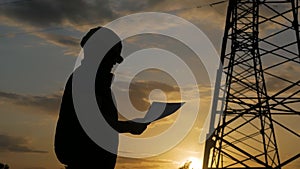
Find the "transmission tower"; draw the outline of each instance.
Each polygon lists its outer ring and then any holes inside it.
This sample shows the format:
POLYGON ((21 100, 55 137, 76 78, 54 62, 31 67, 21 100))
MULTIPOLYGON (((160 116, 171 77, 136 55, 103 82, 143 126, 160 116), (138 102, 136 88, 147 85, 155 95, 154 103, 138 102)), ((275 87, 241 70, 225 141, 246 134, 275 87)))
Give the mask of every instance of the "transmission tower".
POLYGON ((203 169, 218 168, 233 168, 237 169, 246 168, 282 168, 293 161, 300 157, 297 147, 300 147, 300 133, 293 130, 289 123, 285 124, 281 117, 287 117, 297 118, 300 124, 300 56, 300 48, 298 14, 298 0, 229 0, 226 19, 226 23, 221 52, 221 64, 216 83, 209 131, 213 134, 208 135, 205 147, 203 163, 203 169), (284 159, 281 159, 280 146, 277 135, 277 129, 287 133, 297 141, 295 147, 297 152, 284 159))

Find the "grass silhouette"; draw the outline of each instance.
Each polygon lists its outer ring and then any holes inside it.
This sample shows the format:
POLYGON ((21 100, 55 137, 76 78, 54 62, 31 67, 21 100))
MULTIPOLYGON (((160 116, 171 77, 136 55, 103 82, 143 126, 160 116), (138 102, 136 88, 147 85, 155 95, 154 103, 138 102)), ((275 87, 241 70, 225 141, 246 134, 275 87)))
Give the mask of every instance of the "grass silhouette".
POLYGON ((6 164, 0 163, 0 169, 9 169, 9 166, 6 164))
POLYGON ((192 161, 188 161, 184 163, 185 164, 178 169, 190 169, 190 164, 191 166, 192 161))

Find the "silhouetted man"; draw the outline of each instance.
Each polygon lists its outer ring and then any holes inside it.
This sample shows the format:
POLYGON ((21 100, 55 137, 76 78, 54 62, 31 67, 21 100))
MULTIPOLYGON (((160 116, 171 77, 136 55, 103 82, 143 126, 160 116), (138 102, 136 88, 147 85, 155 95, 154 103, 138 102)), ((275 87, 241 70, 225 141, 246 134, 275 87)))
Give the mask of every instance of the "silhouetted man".
MULTIPOLYGON (((72 80, 74 73, 72 73, 67 82, 65 88, 61 104, 59 117, 57 122, 55 138, 55 152, 59 161, 65 165, 67 169, 101 168, 109 169, 113 169, 115 166, 117 156, 118 134, 114 135, 114 134, 110 137, 112 145, 115 146, 115 152, 110 152, 97 145, 86 133, 82 127, 77 117, 73 103, 72 88, 72 80)), ((128 132, 132 134, 141 134, 146 129, 148 124, 136 123, 132 121, 118 121, 118 112, 114 104, 112 95, 111 94, 111 86, 113 75, 111 71, 114 65, 123 61, 123 59, 120 55, 122 48, 121 39, 118 43, 109 50, 101 62, 96 74, 95 87, 96 99, 100 110, 104 118, 109 125, 119 133, 123 133, 128 132)), ((93 34, 100 29, 104 29, 110 34, 115 37, 117 35, 109 29, 97 27, 90 30, 83 38, 80 43, 82 48, 93 34)), ((89 61, 90 49, 83 48, 85 57, 79 67, 74 71, 84 71, 86 65, 89 61)), ((108 137, 102 133, 98 133, 104 137, 108 137)), ((101 49, 101 46, 97 47, 101 49)), ((96 46, 100 44, 95 44, 96 46)))

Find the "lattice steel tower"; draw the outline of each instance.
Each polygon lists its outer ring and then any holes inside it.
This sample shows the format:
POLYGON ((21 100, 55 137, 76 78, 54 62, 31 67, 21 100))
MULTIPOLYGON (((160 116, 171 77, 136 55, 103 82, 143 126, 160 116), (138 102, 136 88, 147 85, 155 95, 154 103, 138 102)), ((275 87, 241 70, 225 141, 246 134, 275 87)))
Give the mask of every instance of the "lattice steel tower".
POLYGON ((300 57, 299 59, 300 50, 298 12, 298 0, 229 0, 228 5, 225 29, 221 53, 221 60, 223 64, 220 68, 217 81, 209 129, 212 134, 208 135, 205 147, 203 165, 203 169, 212 168, 283 168, 287 164, 299 158, 300 137, 299 128, 297 132, 291 127, 295 124, 286 120, 280 120, 284 117, 292 117, 300 122, 300 57), (281 154, 278 133, 284 136, 283 131, 289 134, 288 138, 292 138, 297 140, 295 146, 297 152, 281 160, 281 154))

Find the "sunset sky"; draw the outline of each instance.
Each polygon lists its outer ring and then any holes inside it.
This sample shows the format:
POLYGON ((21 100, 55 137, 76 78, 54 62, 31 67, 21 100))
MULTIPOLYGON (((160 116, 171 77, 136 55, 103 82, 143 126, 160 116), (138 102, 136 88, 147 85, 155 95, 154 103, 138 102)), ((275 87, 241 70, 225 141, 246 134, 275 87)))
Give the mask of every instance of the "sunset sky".
MULTIPOLYGON (((0 74, 0 162, 8 164, 12 169, 59 169, 63 168, 56 158, 53 149, 54 134, 61 98, 66 80, 73 70, 80 51, 80 40, 90 28, 105 24, 125 15, 141 12, 165 12, 179 16, 193 23, 206 34, 219 53, 225 21, 227 2, 212 6, 208 6, 213 2, 219 2, 208 0, 145 0, 141 1, 129 0, 74 0, 70 1, 52 0, 0 0, 0 49, 1 53, 0 74)), ((154 168, 163 169, 177 169, 189 160, 200 163, 203 156, 203 145, 199 140, 200 135, 208 113, 210 104, 210 88, 205 69, 201 63, 193 62, 192 57, 185 56, 186 61, 191 63, 194 72, 200 72, 197 77, 201 98, 201 110, 189 134, 177 145, 165 153, 149 158, 138 159, 128 158, 118 158, 116 169, 130 169, 139 168, 150 169, 154 168)), ((149 106, 148 102, 150 91, 156 88, 163 90, 169 101, 178 101, 178 89, 175 81, 163 72, 155 70, 151 70, 139 73, 132 83, 131 101, 138 110, 146 111, 149 106), (161 78, 165 79, 165 83, 159 82, 161 78)), ((162 40, 156 36, 148 38, 146 43, 142 36, 127 40, 123 45, 127 49, 123 51, 123 56, 127 56, 133 51, 148 46, 168 49, 180 55, 190 55, 189 51, 180 46, 176 46, 172 39, 167 39, 164 44, 157 44, 162 40), (173 47, 168 47, 169 43, 173 47)), ((169 127, 179 114, 175 114, 170 117, 154 123, 150 125, 145 133, 141 137, 158 135, 169 127)), ((287 152, 300 145, 290 140, 290 144, 282 148, 287 152)), ((116 90, 122 90, 122 82, 115 82, 116 90)), ((160 95, 154 93, 152 99, 157 100, 161 99, 160 95)), ((294 120, 291 126, 299 126, 298 121, 294 120)), ((192 101, 194 92, 191 86, 190 95, 192 101)), ((293 69, 296 74, 299 69, 293 69)), ((282 73, 291 73, 286 70, 282 73)), ((295 130, 300 131, 299 127, 295 130)), ((298 168, 300 163, 298 159, 298 168)))

